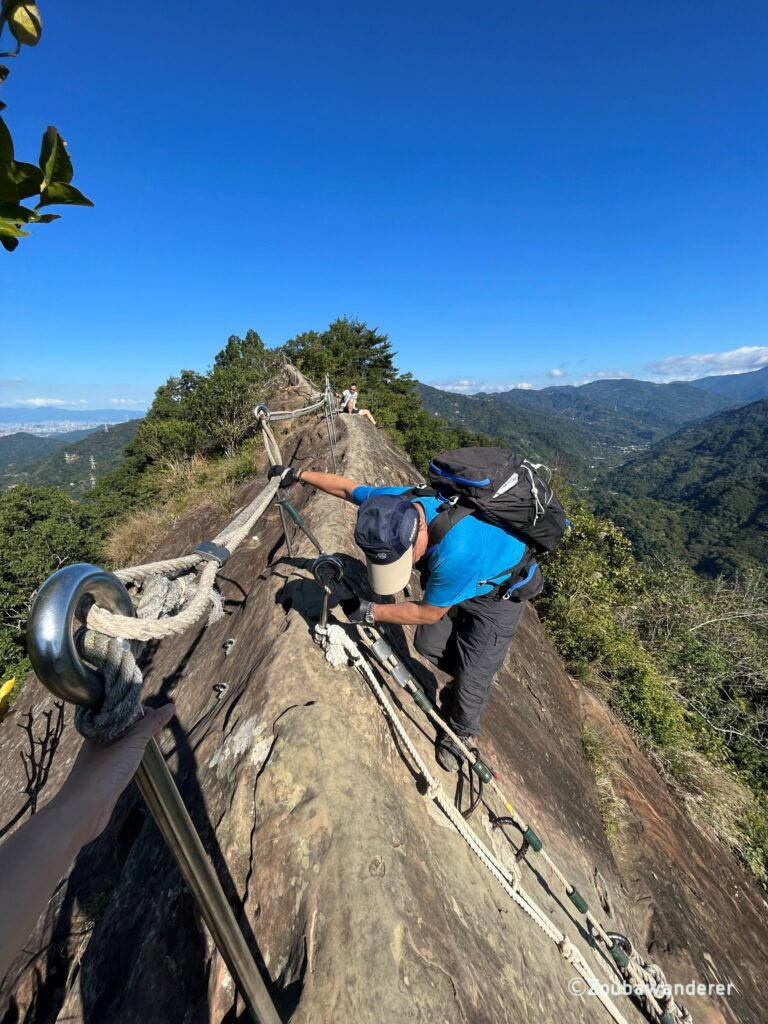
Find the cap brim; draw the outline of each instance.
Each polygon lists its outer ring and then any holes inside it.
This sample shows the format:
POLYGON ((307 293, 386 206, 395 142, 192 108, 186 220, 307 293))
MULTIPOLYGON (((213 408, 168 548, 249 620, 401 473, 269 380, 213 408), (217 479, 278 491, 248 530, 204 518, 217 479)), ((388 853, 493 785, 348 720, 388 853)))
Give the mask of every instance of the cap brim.
POLYGON ((368 576, 371 588, 376 594, 383 596, 392 596, 404 588, 410 579, 413 563, 412 550, 408 549, 397 561, 387 564, 376 563, 367 559, 368 576))

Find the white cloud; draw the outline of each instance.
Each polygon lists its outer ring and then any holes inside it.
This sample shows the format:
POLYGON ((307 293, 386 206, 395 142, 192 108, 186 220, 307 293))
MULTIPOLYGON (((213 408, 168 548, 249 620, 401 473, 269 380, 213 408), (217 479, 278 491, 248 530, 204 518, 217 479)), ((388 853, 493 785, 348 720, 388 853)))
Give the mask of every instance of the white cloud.
POLYGON ((133 407, 140 406, 144 406, 145 402, 142 400, 137 400, 129 398, 111 398, 110 403, 116 406, 129 406, 133 407))
POLYGON ((61 407, 65 407, 74 404, 65 400, 53 398, 30 398, 26 399, 18 399, 14 405, 33 408, 50 406, 61 407))
POLYGON ((483 389, 482 384, 479 382, 466 379, 456 379, 458 380, 443 382, 432 382, 432 386, 442 390, 460 393, 469 393, 483 389))
POLYGON ((668 379, 692 379, 715 374, 732 374, 756 370, 768 365, 768 346, 743 346, 739 348, 719 353, 706 353, 683 356, 674 356, 655 361, 647 365, 647 369, 656 375, 668 379))
POLYGON ((452 381, 430 382, 431 386, 441 390, 455 393, 472 395, 480 393, 488 394, 505 392, 515 389, 521 389, 526 390, 533 389, 533 385, 527 382, 494 384, 466 379, 458 379, 452 381))
POLYGON ((549 370, 547 374, 548 378, 557 379, 561 378, 565 375, 563 370, 558 368, 554 368, 549 370))

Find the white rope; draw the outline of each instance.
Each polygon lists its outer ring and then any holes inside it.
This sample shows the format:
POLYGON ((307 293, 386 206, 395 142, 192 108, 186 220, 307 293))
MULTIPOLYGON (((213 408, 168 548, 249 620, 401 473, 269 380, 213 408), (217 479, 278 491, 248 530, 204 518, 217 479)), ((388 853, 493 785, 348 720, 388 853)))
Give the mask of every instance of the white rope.
POLYGON ((437 781, 430 773, 423 759, 414 746, 372 669, 358 647, 341 626, 331 624, 324 631, 316 630, 328 648, 331 664, 343 664, 342 656, 360 672, 372 688, 382 708, 417 767, 427 786, 426 796, 437 803, 478 858, 511 898, 553 942, 578 972, 617 1024, 627 1024, 626 1019, 607 994, 607 987, 602 985, 581 954, 557 928, 546 917, 543 912, 521 887, 519 874, 509 875, 507 870, 469 827, 437 781))

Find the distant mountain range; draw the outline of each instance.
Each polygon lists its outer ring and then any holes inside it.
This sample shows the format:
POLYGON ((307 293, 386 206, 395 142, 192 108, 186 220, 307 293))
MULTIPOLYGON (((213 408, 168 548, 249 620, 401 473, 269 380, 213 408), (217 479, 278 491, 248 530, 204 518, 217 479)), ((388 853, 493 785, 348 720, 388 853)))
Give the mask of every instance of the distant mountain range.
POLYGON ((594 492, 597 508, 625 529, 641 556, 663 558, 673 555, 684 559, 699 571, 711 575, 753 564, 768 565, 768 399, 763 399, 689 425, 607 475, 594 492))
POLYGON ((613 468, 686 423, 704 418, 729 406, 727 399, 685 382, 659 384, 636 380, 601 380, 578 386, 555 386, 539 390, 514 389, 506 392, 463 396, 420 385, 422 401, 428 409, 443 416, 451 423, 489 434, 560 469, 577 483, 588 481, 607 468, 613 468))
POLYGON ((34 424, 51 422, 100 423, 120 423, 143 416, 141 411, 133 410, 62 408, 57 406, 19 407, 0 407, 0 423, 21 424, 34 424))
POLYGON ((578 386, 554 386, 537 391, 517 389, 497 394, 459 395, 420 385, 423 405, 452 424, 480 431, 557 468, 596 508, 624 527, 641 557, 680 557, 705 574, 715 574, 752 564, 768 564, 768 368, 747 373, 660 384, 636 380, 601 380, 578 386))
POLYGON ((22 432, 0 436, 0 486, 4 483, 4 474, 18 471, 44 458, 61 447, 81 440, 92 432, 93 428, 65 432, 43 436, 22 432))
POLYGON ((22 432, 0 437, 0 487, 5 488, 23 483, 39 486, 55 486, 64 488, 72 497, 79 497, 92 486, 92 479, 97 479, 115 468, 121 459, 124 448, 135 437, 140 420, 134 420, 91 430, 69 432, 42 437, 22 432))
POLYGON ((759 370, 737 374, 707 377, 691 382, 693 386, 719 396, 727 400, 729 405, 745 404, 768 397, 768 366, 759 370))

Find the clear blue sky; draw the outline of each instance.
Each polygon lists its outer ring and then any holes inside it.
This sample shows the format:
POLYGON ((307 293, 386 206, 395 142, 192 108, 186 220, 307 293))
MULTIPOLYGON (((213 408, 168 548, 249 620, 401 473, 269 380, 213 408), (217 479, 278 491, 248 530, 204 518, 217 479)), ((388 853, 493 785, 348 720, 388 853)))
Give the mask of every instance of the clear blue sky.
POLYGON ((230 4, 136 0, 131 5, 41 0, 46 32, 39 48, 23 52, 2 92, 20 159, 36 159, 42 129, 53 122, 69 142, 77 184, 97 202, 94 211, 69 208, 55 225, 39 226, 14 254, 1 254, 2 328, 0 406, 41 396, 101 406, 113 399, 151 399, 155 386, 181 367, 204 369, 229 335, 254 326, 270 345, 349 313, 389 332, 402 366, 426 381, 462 388, 577 381, 600 375, 681 376, 768 363, 768 102, 768 10, 764 2, 570 0, 390 3, 233 0, 230 4))

